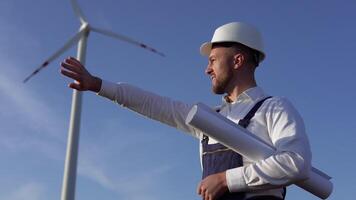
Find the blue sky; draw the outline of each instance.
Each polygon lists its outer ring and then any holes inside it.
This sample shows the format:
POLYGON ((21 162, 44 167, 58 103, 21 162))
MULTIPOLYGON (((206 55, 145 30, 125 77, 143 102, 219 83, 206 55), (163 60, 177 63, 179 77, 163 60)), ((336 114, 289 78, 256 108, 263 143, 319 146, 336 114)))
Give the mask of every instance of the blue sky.
MULTIPOLYGON (((330 199, 349 199, 355 196, 355 155, 356 135, 355 116, 356 108, 355 103, 356 50, 355 1, 218 1, 148 1, 78 0, 91 24, 123 34, 144 42, 164 52, 168 56, 163 58, 142 49, 92 33, 89 39, 87 55, 87 68, 94 74, 110 81, 127 82, 153 92, 189 103, 203 102, 212 106, 220 103, 220 96, 211 95, 209 78, 203 75, 207 60, 199 55, 198 49, 201 43, 211 39, 212 33, 217 26, 234 21, 244 21, 259 27, 264 36, 267 57, 257 71, 258 84, 270 94, 288 97, 304 118, 313 153, 313 165, 333 177, 334 191, 330 199)), ((26 84, 21 81, 36 67, 77 31, 79 24, 71 9, 69 1, 47 0, 28 1, 12 0, 1 0, 0 5, 0 154, 2 161, 0 167, 0 199, 15 200, 25 199, 34 200, 60 199, 71 96, 71 90, 66 87, 69 80, 59 75, 59 63, 64 57, 76 55, 76 47, 70 50, 26 84)), ((201 175, 198 152, 198 141, 176 130, 133 113, 91 93, 84 93, 76 199, 126 199, 130 200, 143 199, 200 199, 195 191, 201 175)), ((288 199, 316 199, 315 197, 295 186, 288 187, 288 199)))

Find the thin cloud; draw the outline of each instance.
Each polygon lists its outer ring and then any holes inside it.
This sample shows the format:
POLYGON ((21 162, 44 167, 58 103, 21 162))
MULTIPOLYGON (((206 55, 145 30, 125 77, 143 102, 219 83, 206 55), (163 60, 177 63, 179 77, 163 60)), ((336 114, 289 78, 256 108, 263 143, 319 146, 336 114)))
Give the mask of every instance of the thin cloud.
POLYGON ((79 165, 78 172, 81 176, 88 178, 93 181, 97 183, 104 188, 114 191, 117 194, 124 197, 124 199, 137 200, 142 199, 155 199, 159 198, 158 188, 161 188, 161 183, 159 183, 159 177, 161 177, 173 170, 173 166, 165 165, 159 167, 147 169, 143 171, 134 171, 130 174, 120 173, 120 179, 111 178, 110 174, 105 170, 96 164, 94 164, 94 160, 86 159, 82 159, 79 165))
POLYGON ((2 194, 0 195, 0 199, 9 200, 25 200, 23 199, 30 200, 45 200, 46 194, 46 190, 45 185, 37 182, 30 182, 25 184, 24 184, 17 187, 12 190, 7 194, 2 194))
POLYGON ((35 131, 39 133, 45 133, 57 139, 62 139, 59 132, 57 128, 60 124, 64 124, 64 120, 55 116, 57 116, 45 102, 39 98, 41 95, 36 94, 27 90, 23 85, 15 84, 12 81, 16 74, 4 73, 5 70, 1 70, 4 72, 0 76, 0 91, 2 95, 2 107, 0 108, 3 117, 9 117, 14 119, 17 124, 22 124, 35 131))
MULTIPOLYGON (((81 146, 81 150, 79 158, 78 174, 95 182, 104 188, 112 191, 124 199, 128 199, 132 200, 141 199, 144 195, 145 199, 158 199, 161 194, 162 182, 176 168, 175 164, 162 162, 158 166, 151 163, 146 163, 147 154, 141 152, 142 149, 132 147, 142 146, 148 143, 154 143, 160 140, 159 136, 137 128, 133 129, 124 125, 121 121, 109 119, 98 124, 102 128, 100 131, 103 138, 98 138, 94 141, 89 141, 83 138, 81 146), (125 133, 124 136, 118 133, 125 133), (141 169, 144 165, 144 170, 141 169)), ((84 130, 86 133, 90 130, 84 130)))
POLYGON ((2 139, 0 141, 0 148, 8 152, 27 152, 40 153, 54 160, 63 160, 62 155, 65 143, 65 134, 63 134, 64 117, 59 116, 55 114, 54 110, 42 99, 40 94, 36 94, 33 90, 29 90, 20 83, 14 83, 14 79, 18 78, 19 74, 16 67, 17 65, 8 60, 3 57, 2 62, 7 68, 2 68, 2 72, 0 75, 0 92, 1 96, 0 105, 0 119, 3 123, 0 127, 0 134, 2 139))

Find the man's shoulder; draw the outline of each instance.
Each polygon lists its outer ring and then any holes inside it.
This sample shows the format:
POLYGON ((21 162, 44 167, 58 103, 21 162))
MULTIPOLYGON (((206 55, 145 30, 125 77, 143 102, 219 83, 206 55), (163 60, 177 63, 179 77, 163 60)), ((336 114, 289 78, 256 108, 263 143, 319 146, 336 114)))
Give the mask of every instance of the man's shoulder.
POLYGON ((290 101, 287 97, 283 96, 271 96, 273 95, 270 96, 271 98, 266 99, 266 102, 278 104, 287 102, 290 103, 290 101))
POLYGON ((292 103, 287 97, 281 96, 272 96, 272 97, 266 100, 264 104, 266 109, 279 110, 279 111, 284 110, 292 110, 294 111, 295 109, 292 103))

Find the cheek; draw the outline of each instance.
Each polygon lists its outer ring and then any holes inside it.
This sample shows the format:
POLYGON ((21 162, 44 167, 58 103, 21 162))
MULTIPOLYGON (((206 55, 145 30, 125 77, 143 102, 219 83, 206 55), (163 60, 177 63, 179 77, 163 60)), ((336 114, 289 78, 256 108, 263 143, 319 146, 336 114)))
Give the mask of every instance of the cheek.
POLYGON ((220 73, 224 71, 224 67, 223 66, 220 62, 216 62, 215 64, 214 62, 213 68, 215 73, 218 74, 222 74, 220 73))
POLYGON ((229 71, 229 67, 225 64, 221 63, 218 63, 216 67, 216 71, 215 69, 217 76, 223 77, 226 76, 226 75, 229 71))

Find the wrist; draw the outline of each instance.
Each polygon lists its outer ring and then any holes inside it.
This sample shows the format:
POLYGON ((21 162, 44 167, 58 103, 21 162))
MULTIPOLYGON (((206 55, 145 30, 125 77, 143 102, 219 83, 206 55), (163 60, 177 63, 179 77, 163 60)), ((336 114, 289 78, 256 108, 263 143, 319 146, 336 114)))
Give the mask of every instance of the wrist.
POLYGON ((89 89, 92 91, 96 93, 98 93, 100 91, 102 84, 102 80, 99 78, 94 76, 93 79, 93 83, 91 88, 89 89))
POLYGON ((245 180, 244 171, 246 167, 239 167, 231 169, 230 169, 226 171, 226 179, 228 188, 230 192, 245 192, 248 190, 248 186, 245 180))
POLYGON ((227 190, 228 190, 228 186, 226 176, 226 171, 222 172, 220 174, 220 182, 223 187, 227 190))

